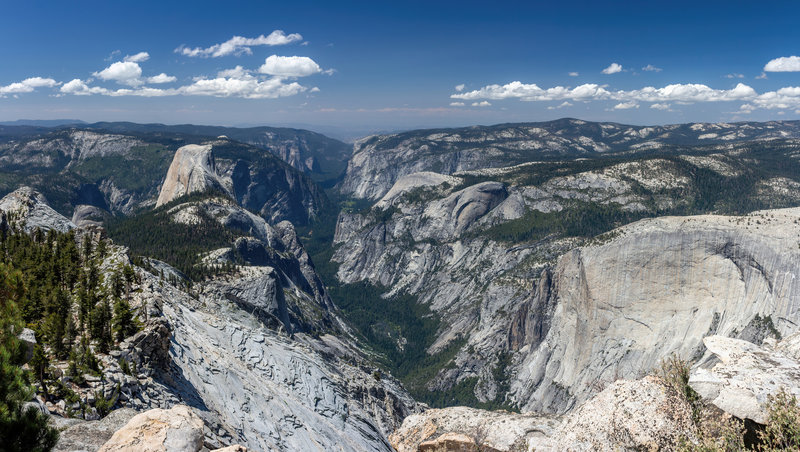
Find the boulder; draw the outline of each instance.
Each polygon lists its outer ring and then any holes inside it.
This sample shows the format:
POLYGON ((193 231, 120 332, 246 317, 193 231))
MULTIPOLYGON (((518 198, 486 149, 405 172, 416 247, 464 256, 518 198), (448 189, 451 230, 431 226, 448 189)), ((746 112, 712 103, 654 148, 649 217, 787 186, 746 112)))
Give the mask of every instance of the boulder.
POLYGON ((213 450, 213 451, 210 452, 246 452, 249 450, 245 447, 237 444, 238 445, 233 445, 213 450))
POLYGON ((718 336, 708 336, 703 341, 709 352, 719 360, 710 368, 699 367, 693 371, 689 381, 690 386, 704 398, 722 410, 740 419, 748 419, 760 424, 766 424, 768 414, 765 407, 769 396, 778 393, 782 388, 796 396, 800 396, 800 362, 797 358, 800 351, 800 333, 796 333, 775 344, 769 341, 760 346, 742 340, 718 336))
POLYGON ((170 361, 169 351, 171 334, 168 322, 162 318, 156 318, 149 321, 145 326, 143 330, 128 338, 120 344, 120 356, 128 361, 136 364, 137 371, 144 371, 167 368, 170 361))
POLYGON ((122 428, 114 433, 112 437, 100 448, 98 452, 178 452, 198 452, 203 446, 203 421, 186 406, 180 405, 167 410, 161 409, 153 409, 140 414, 134 417, 122 428))
POLYGON ((530 414, 519 414, 502 411, 489 411, 465 407, 451 407, 442 409, 431 409, 407 417, 400 428, 389 436, 390 444, 399 452, 413 452, 425 450, 468 451, 478 450, 497 451, 508 451, 513 450, 520 445, 524 445, 526 450, 533 446, 536 450, 548 450, 549 438, 558 426, 557 418, 530 414))
POLYGON ((22 343, 22 344, 25 349, 25 362, 31 361, 29 360, 32 359, 34 348, 37 343, 34 331, 28 328, 23 328, 22 332, 19 334, 18 338, 22 343))
POLYGON ((52 452, 96 451, 133 417, 137 415, 137 411, 130 408, 121 408, 111 412, 105 417, 99 420, 87 421, 70 418, 63 418, 59 416, 51 416, 51 424, 61 431, 58 442, 52 452))

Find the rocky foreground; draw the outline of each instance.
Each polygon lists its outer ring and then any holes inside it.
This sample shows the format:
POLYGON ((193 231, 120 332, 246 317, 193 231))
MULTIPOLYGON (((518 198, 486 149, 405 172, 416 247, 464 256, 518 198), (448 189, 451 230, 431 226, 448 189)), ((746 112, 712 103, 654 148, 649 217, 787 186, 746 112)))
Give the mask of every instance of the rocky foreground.
MULTIPOLYGON (((478 450, 501 451, 606 451, 675 450, 680 446, 690 448, 700 442, 703 432, 694 412, 697 408, 682 394, 660 377, 649 376, 638 380, 617 380, 591 399, 564 416, 549 416, 486 411, 462 407, 429 410, 408 417, 397 431, 389 437, 397 452, 478 450)), ((767 407, 770 397, 774 397, 782 390, 794 396, 800 395, 800 332, 780 341, 768 340, 760 347, 746 341, 719 336, 709 336, 704 340, 709 352, 706 360, 692 371, 688 385, 703 397, 703 402, 715 407, 715 416, 749 422, 749 431, 757 431, 769 421, 767 407)))

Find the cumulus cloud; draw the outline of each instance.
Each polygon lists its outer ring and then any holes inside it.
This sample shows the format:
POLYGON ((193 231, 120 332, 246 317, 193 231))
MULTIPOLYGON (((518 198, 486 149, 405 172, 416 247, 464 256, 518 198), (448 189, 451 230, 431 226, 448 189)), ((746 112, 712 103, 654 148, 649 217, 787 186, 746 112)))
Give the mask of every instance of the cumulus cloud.
POLYGON ((737 78, 741 79, 744 78, 744 75, 739 73, 733 73, 725 75, 725 78, 734 79, 732 78, 737 78))
POLYGON ((771 60, 765 65, 763 70, 766 72, 800 72, 800 57, 796 56, 791 56, 789 57, 782 57, 771 60))
POLYGON ((722 90, 714 89, 702 84, 672 84, 661 88, 649 87, 627 91, 623 90, 615 91, 610 91, 606 87, 595 84, 584 84, 573 88, 560 86, 544 89, 535 84, 525 84, 519 81, 515 81, 504 85, 489 85, 478 90, 468 92, 452 94, 450 98, 464 100, 472 100, 487 99, 491 100, 512 99, 519 99, 523 101, 542 101, 565 100, 580 101, 603 100, 615 100, 622 103, 631 101, 660 103, 671 102, 683 102, 687 103, 702 102, 732 101, 753 98, 758 96, 754 89, 741 83, 731 90, 722 90))
POLYGON ((673 111, 671 110, 671 106, 670 104, 662 103, 655 103, 649 106, 651 107, 649 108, 653 109, 665 111, 673 111))
POLYGON ((649 64, 641 68, 642 71, 655 72, 661 72, 663 68, 659 68, 651 64, 649 64))
POLYGON ((241 78, 230 78, 220 77, 213 79, 198 79, 192 84, 179 88, 179 94, 198 96, 229 97, 239 97, 253 99, 275 98, 291 96, 304 92, 306 88, 295 82, 286 84, 280 77, 273 77, 264 81, 252 76, 241 78))
POLYGON ((170 76, 165 73, 162 73, 155 76, 150 77, 146 78, 148 83, 156 84, 160 84, 174 82, 178 79, 174 76, 170 76))
POLYGON ((109 92, 105 88, 95 87, 90 88, 85 82, 80 79, 76 78, 66 83, 60 88, 60 92, 64 94, 82 95, 101 94, 106 94, 109 92))
POLYGON ((472 100, 483 99, 498 100, 516 98, 525 101, 544 101, 570 99, 577 100, 606 97, 611 94, 597 84, 584 84, 572 89, 560 86, 544 90, 535 84, 525 84, 519 81, 515 81, 504 85, 490 85, 473 91, 450 95, 453 99, 472 100))
POLYGON ((123 59, 123 61, 130 62, 138 63, 143 62, 148 60, 150 56, 148 52, 139 52, 139 53, 132 55, 126 55, 123 59))
POLYGON ((264 64, 259 69, 259 73, 266 74, 282 77, 303 77, 308 76, 322 72, 320 66, 309 57, 295 56, 286 57, 282 56, 272 55, 266 59, 264 64))
POLYGON ((634 108, 639 108, 639 104, 634 101, 630 101, 628 102, 624 102, 616 104, 613 108, 615 110, 622 110, 634 108))
POLYGON ((460 85, 456 85, 455 88, 456 91, 459 92, 463 91, 465 88, 465 84, 458 84, 460 85))
POLYGON ((281 30, 276 30, 266 36, 262 35, 255 38, 247 38, 240 36, 235 36, 227 41, 204 48, 197 47, 193 48, 182 46, 175 49, 175 52, 190 57, 211 57, 213 58, 232 55, 252 54, 251 47, 264 45, 271 46, 286 45, 303 39, 300 34, 294 33, 287 35, 281 30))
POLYGON ((604 74, 613 74, 621 72, 623 69, 621 65, 617 63, 611 63, 609 66, 601 71, 604 74))
POLYGON ((755 77, 755 79, 766 79, 768 78, 765 72, 762 72, 761 74, 755 77))
POLYGON ((570 72, 567 74, 571 77, 575 77, 579 76, 579 72, 570 72))
POLYGON ((479 102, 473 102, 471 105, 475 107, 487 107, 492 105, 490 102, 486 101, 483 101, 479 102))
POLYGON ((37 88, 48 87, 52 88, 59 84, 53 79, 51 78, 34 77, 28 78, 20 82, 16 82, 5 86, 0 86, 0 97, 9 94, 16 94, 33 92, 37 88))
POLYGON ((143 83, 141 79, 142 71, 141 67, 136 62, 128 61, 121 62, 116 62, 101 71, 93 73, 94 76, 106 81, 114 80, 118 83, 133 86, 137 86, 143 83))
POLYGON ((455 107, 461 107, 465 106, 465 103, 463 102, 452 102, 448 105, 455 107))

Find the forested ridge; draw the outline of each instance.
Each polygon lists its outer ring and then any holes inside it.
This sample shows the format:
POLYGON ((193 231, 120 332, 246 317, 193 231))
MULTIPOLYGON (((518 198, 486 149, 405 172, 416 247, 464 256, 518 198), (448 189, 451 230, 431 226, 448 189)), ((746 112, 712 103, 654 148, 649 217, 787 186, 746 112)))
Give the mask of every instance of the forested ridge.
MULTIPOLYGON (((6 338, 2 345, 3 364, 12 367, 23 385, 35 384, 34 390, 43 401, 64 399, 71 404, 79 404, 82 411, 88 408, 73 389, 85 384, 87 376, 101 376, 102 368, 97 353, 107 353, 116 345, 140 329, 139 313, 130 305, 131 293, 139 278, 131 265, 122 263, 105 272, 100 268, 109 252, 109 242, 99 233, 84 230, 80 233, 36 230, 29 234, 21 231, 12 216, 0 229, 0 272, 3 278, 3 333, 6 338), (18 340, 9 339, 23 327, 31 329, 35 335, 36 342, 25 371, 20 365, 18 340)), ((114 402, 99 395, 94 401, 94 408, 102 415, 109 411, 114 402)), ((3 423, 13 421, 15 408, 0 413, 3 423)), ((19 389, 18 394, 22 402, 29 400, 32 391, 19 389)))

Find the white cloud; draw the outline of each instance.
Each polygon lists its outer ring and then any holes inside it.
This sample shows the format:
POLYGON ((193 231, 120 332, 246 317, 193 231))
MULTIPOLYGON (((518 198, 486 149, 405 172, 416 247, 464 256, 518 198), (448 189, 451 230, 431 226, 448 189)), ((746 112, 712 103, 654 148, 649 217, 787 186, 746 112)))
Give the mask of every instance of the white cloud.
POLYGON ((35 91, 36 88, 47 87, 53 88, 59 84, 54 79, 38 77, 31 77, 33 78, 28 78, 20 82, 16 82, 5 86, 0 86, 0 96, 8 94, 12 94, 27 93, 35 91))
POLYGON ((672 111, 671 109, 671 105, 666 103, 655 103, 649 106, 651 107, 649 108, 653 109, 665 111, 672 111))
POLYGON ((475 107, 487 107, 492 105, 490 102, 486 101, 483 101, 479 102, 473 102, 471 105, 475 107))
POLYGON ((635 108, 639 108, 639 104, 634 101, 628 101, 630 102, 625 102, 616 104, 613 108, 613 109, 617 110, 621 110, 635 108))
POLYGON ((524 84, 518 80, 504 85, 489 85, 478 90, 450 95, 455 99, 470 100, 485 99, 498 100, 516 98, 525 101, 544 101, 570 99, 579 100, 604 97, 610 95, 608 91, 596 84, 584 84, 572 89, 565 87, 559 86, 545 90, 534 84, 524 84))
POLYGON ((101 94, 106 94, 109 92, 107 89, 98 87, 90 87, 84 82, 80 79, 76 78, 66 83, 60 88, 60 92, 64 94, 82 95, 101 94))
POLYGON ((221 71, 220 70, 216 76, 226 78, 224 77, 241 78, 248 76, 250 71, 245 69, 240 65, 238 65, 233 68, 221 71))
POLYGON ((621 72, 623 70, 622 66, 617 63, 611 63, 609 66, 601 71, 604 74, 613 74, 621 72))
POLYGON ((115 62, 108 67, 101 71, 93 73, 94 76, 106 81, 112 80, 118 83, 133 86, 137 86, 143 83, 140 78, 143 72, 137 63, 130 61, 126 61, 124 62, 115 62))
POLYGON ((465 88, 465 84, 458 84, 460 85, 456 85, 455 88, 456 91, 459 92, 463 91, 465 88))
POLYGON ((800 72, 800 57, 796 56, 792 56, 788 57, 782 57, 774 59, 770 61, 765 65, 763 70, 766 72, 800 72))
POLYGON ((744 75, 739 73, 733 73, 725 75, 725 78, 734 79, 732 78, 737 78, 741 79, 744 78, 744 75))
POLYGON ((461 107, 465 106, 465 103, 463 102, 452 102, 448 105, 455 107, 461 107))
POLYGON ((623 90, 613 91, 604 86, 593 84, 584 84, 573 88, 561 86, 544 89, 534 84, 526 84, 517 81, 502 85, 489 85, 477 90, 453 94, 449 97, 453 99, 475 101, 486 99, 490 100, 517 99, 524 101, 545 101, 564 100, 585 102, 596 100, 614 100, 623 104, 634 102, 641 102, 665 104, 672 102, 684 103, 732 101, 756 99, 759 95, 754 89, 747 85, 740 83, 732 89, 726 90, 714 89, 704 84, 673 84, 658 88, 651 86, 629 91, 623 90))
POLYGON ((755 79, 766 79, 768 78, 765 72, 762 72, 760 75, 755 77, 755 79))
POLYGON ((777 90, 763 93, 751 100, 746 106, 751 110, 756 108, 769 109, 789 109, 800 108, 800 87, 785 87, 777 90))
POLYGON ((283 77, 302 77, 311 75, 322 72, 320 66, 309 57, 295 56, 287 57, 272 55, 266 59, 264 64, 259 69, 260 73, 283 77))
POLYGON ((314 87, 309 90, 309 93, 316 93, 321 91, 318 87, 314 87))
POLYGON ((146 78, 148 83, 156 84, 160 84, 173 82, 178 79, 174 76, 170 76, 164 73, 162 73, 155 76, 150 77, 146 78))
POLYGON ((563 102, 557 106, 547 106, 548 110, 554 110, 568 107, 573 106, 573 104, 567 101, 565 101, 563 102))
POLYGON ((245 73, 243 77, 219 77, 212 79, 197 79, 190 85, 184 86, 178 89, 179 94, 198 96, 229 97, 237 97, 255 99, 287 97, 298 94, 308 89, 295 82, 286 84, 281 77, 273 77, 265 80, 245 73))
POLYGON ((647 66, 642 67, 642 71, 657 72, 661 72, 662 70, 662 68, 655 67, 655 66, 651 64, 645 65, 647 66))
POLYGON ((183 46, 176 48, 175 52, 186 56, 195 57, 220 57, 230 55, 252 54, 250 47, 263 45, 270 46, 286 45, 303 39, 300 34, 294 33, 287 35, 281 30, 276 30, 266 36, 262 35, 255 38, 247 38, 239 36, 235 36, 225 42, 213 45, 207 48, 190 48, 183 46))
POLYGON ((579 76, 579 72, 570 72, 567 74, 571 77, 575 77, 579 76))
POLYGON ((150 56, 148 52, 139 52, 139 53, 132 55, 126 55, 122 61, 138 63, 143 62, 148 60, 150 56))

